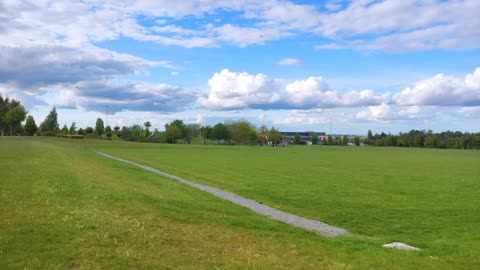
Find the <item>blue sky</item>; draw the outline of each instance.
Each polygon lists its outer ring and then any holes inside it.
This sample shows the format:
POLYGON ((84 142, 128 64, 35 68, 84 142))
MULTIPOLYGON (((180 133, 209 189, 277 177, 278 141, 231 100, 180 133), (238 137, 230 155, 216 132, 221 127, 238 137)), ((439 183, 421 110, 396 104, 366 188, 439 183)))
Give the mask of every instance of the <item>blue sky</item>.
POLYGON ((164 124, 178 118, 190 123, 213 124, 227 120, 247 119, 257 125, 265 124, 289 131, 311 130, 364 135, 368 129, 395 133, 412 129, 480 131, 480 2, 475 0, 456 1, 410 0, 374 1, 370 0, 294 1, 275 0, 263 1, 244 0, 240 1, 129 1, 7 1, 0 3, 0 38, 0 94, 21 100, 39 124, 53 106, 57 106, 61 125, 76 122, 78 127, 93 126, 97 117, 105 118, 105 107, 109 110, 109 125, 129 125, 148 121, 162 131, 164 124))

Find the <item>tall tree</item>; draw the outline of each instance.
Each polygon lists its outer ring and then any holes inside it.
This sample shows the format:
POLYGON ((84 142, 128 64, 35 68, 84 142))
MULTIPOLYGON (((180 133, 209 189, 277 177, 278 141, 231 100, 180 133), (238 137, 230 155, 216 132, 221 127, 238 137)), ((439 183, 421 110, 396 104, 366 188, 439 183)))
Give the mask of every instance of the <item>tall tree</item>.
POLYGON ((95 133, 100 136, 104 133, 104 123, 102 119, 101 118, 97 118, 95 128, 95 133))
POLYGON ((273 127, 272 127, 269 132, 269 140, 272 142, 272 146, 277 146, 280 142, 282 140, 282 136, 280 132, 276 129, 273 127))
POLYGON ((354 141, 354 142, 356 146, 360 146, 360 137, 359 136, 355 136, 354 141))
POLYGON ((61 130, 62 134, 69 134, 69 130, 66 124, 64 124, 63 128, 61 130))
POLYGON ((225 140, 229 138, 229 132, 227 126, 221 123, 219 123, 215 125, 212 130, 212 138, 217 139, 217 144, 221 143, 220 142, 220 140, 225 140))
POLYGON ((334 140, 332 135, 328 135, 327 140, 327 144, 329 145, 333 145, 334 144, 334 140))
POLYGON ((45 119, 41 124, 40 126, 40 130, 43 132, 51 131, 56 132, 59 130, 58 117, 55 106, 54 106, 45 119))
POLYGON ((174 144, 178 139, 182 138, 182 131, 180 127, 176 125, 168 125, 167 123, 166 128, 165 135, 167 142, 174 144))
MULTIPOLYGON (((176 126, 180 132, 180 136, 176 139, 186 139, 187 133, 186 126, 183 121, 184 120, 176 119, 170 123, 165 125, 165 129, 166 131, 168 130, 170 126, 176 126)), ((175 130, 177 129, 172 129, 176 131, 172 133, 175 134, 179 133, 175 130)))
POLYGON ((18 105, 13 108, 7 111, 7 112, 4 117, 4 121, 7 126, 9 127, 10 131, 10 136, 13 136, 14 131, 15 131, 20 128, 21 128, 21 122, 25 120, 27 111, 25 109, 22 105, 18 105))
POLYGON ((72 123, 69 129, 69 133, 72 135, 75 135, 77 131, 76 130, 76 126, 75 122, 72 122, 72 123))
POLYGON ((8 128, 8 124, 6 122, 5 117, 8 111, 20 105, 20 102, 13 99, 9 100, 7 96, 4 100, 0 94, 0 135, 4 135, 5 130, 8 128))
POLYGON ((269 130, 267 126, 263 125, 259 127, 257 131, 257 141, 261 143, 263 145, 268 143, 269 139, 269 130))
POLYGON ((373 134, 371 130, 368 130, 367 136, 368 140, 372 140, 373 138, 373 134))
POLYGON ((145 121, 147 122, 144 122, 145 130, 145 137, 149 137, 150 136, 150 132, 149 128, 151 127, 151 123, 149 121, 145 121))
POLYGON ((94 129, 91 127, 86 127, 85 132, 85 134, 93 134, 94 133, 94 129))
POLYGON ((251 139, 255 140, 256 138, 255 129, 252 124, 247 121, 239 121, 235 122, 232 122, 228 124, 228 129, 230 137, 237 142, 243 144, 248 143, 251 139))
POLYGON ((200 133, 204 141, 204 145, 205 144, 207 143, 207 139, 210 139, 212 136, 212 129, 211 127, 207 125, 208 126, 202 126, 200 129, 200 133))
POLYGON ((186 138, 189 145, 191 143, 193 138, 198 137, 200 134, 200 125, 198 124, 187 124, 186 127, 186 138))
POLYGON ((299 134, 295 134, 293 140, 295 145, 296 144, 301 144, 302 140, 300 135, 299 134))
POLYGON ((32 136, 37 132, 38 128, 32 115, 29 115, 27 118, 24 129, 27 134, 28 135, 32 136))

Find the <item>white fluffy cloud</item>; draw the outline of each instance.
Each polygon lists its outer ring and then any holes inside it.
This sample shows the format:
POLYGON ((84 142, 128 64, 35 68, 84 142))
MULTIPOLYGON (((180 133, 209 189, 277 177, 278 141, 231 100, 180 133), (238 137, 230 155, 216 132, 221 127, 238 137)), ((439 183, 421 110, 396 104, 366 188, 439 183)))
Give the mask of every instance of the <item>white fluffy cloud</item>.
POLYGON ((401 105, 412 105, 435 106, 480 106, 480 68, 478 68, 472 73, 466 75, 464 79, 449 75, 439 74, 431 78, 415 83, 413 87, 409 87, 394 96, 394 101, 401 105))
POLYGON ((432 111, 436 108, 432 107, 408 106, 404 107, 395 105, 390 105, 383 103, 377 106, 368 106, 368 111, 361 111, 356 114, 356 119, 373 121, 382 122, 389 122, 393 120, 401 120, 416 119, 428 117, 432 116, 432 111))
POLYGON ((355 107, 379 104, 388 100, 388 94, 379 95, 375 95, 372 90, 354 91, 349 92, 343 95, 338 94, 335 90, 330 89, 325 81, 322 77, 311 77, 304 80, 297 80, 283 87, 280 79, 270 79, 267 75, 259 73, 255 75, 244 72, 238 73, 225 69, 218 73, 215 73, 209 81, 210 90, 207 97, 203 97, 199 100, 202 105, 213 110, 231 110, 251 108, 256 109, 301 109, 322 108, 345 107, 355 107))
POLYGON ((311 77, 305 80, 298 80, 291 83, 287 85, 285 90, 286 94, 286 98, 288 103, 300 107, 306 106, 307 107, 313 107, 317 106, 322 107, 330 107, 334 106, 339 103, 339 99, 335 91, 329 90, 328 86, 325 80, 321 77, 311 77))
POLYGON ((280 81, 274 80, 263 74, 252 75, 245 72, 241 73, 233 72, 227 69, 225 69, 220 72, 215 74, 208 82, 210 89, 208 97, 199 99, 200 103, 206 107, 213 110, 230 110, 248 108, 254 108, 258 106, 266 106, 277 103, 280 99, 279 91, 280 87, 280 81))

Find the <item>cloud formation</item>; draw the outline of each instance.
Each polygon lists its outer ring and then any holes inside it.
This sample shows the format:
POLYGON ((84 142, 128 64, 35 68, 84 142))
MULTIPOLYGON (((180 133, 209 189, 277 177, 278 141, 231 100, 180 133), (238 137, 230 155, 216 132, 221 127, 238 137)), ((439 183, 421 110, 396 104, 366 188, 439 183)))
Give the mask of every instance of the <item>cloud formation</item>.
POLYGON ((11 87, 20 90, 25 90, 33 92, 40 87, 65 83, 73 83, 86 80, 95 80, 114 76, 132 74, 144 71, 147 68, 155 65, 155 63, 130 55, 118 53, 111 51, 94 47, 80 48, 76 48, 61 46, 53 46, 43 45, 41 46, 17 47, 10 47, 0 46, 0 83, 10 83, 11 87))
POLYGON ((94 42, 119 39, 125 37, 136 40, 186 47, 214 47, 230 44, 242 47, 258 44, 306 33, 327 39, 327 47, 320 45, 318 49, 335 48, 351 48, 361 50, 376 50, 400 52, 440 48, 449 49, 466 49, 479 48, 480 40, 479 19, 480 2, 475 0, 455 1, 416 1, 412 0, 398 1, 331 1, 319 6, 280 0, 262 1, 250 0, 232 1, 194 0, 175 2, 165 0, 155 1, 139 0, 100 1, 94 0, 80 2, 48 1, 4 1, 0 16, 4 22, 2 30, 3 45, 8 46, 12 44, 56 44, 61 43, 71 45, 87 44, 94 42), (189 18, 202 18, 206 21, 191 27, 182 26, 182 21, 189 18), (224 23, 215 19, 222 13, 234 17, 237 24, 224 23), (145 17, 155 23, 145 24, 145 17))
POLYGON ((227 69, 224 69, 218 73, 215 73, 208 82, 210 89, 207 97, 200 98, 199 101, 202 105, 212 110, 232 110, 250 108, 259 108, 278 103, 280 99, 280 81, 272 79, 262 73, 254 75, 244 72, 233 72, 227 69))
POLYGON ((78 109, 86 111, 104 111, 107 105, 110 113, 124 111, 146 111, 169 112, 180 111, 186 106, 192 103, 197 99, 198 95, 196 91, 184 89, 177 86, 162 84, 133 84, 113 82, 109 80, 101 80, 97 81, 91 81, 81 82, 59 89, 53 95, 47 95, 44 101, 52 106, 57 106, 63 108, 78 109))
POLYGON ((209 81, 209 92, 207 96, 199 99, 200 103, 209 109, 216 110, 259 109, 300 109, 323 108, 346 107, 355 107, 380 104, 388 99, 389 94, 377 95, 371 90, 355 91, 351 91, 343 95, 339 94, 334 90, 330 89, 325 80, 321 77, 311 77, 304 80, 297 80, 284 86, 281 79, 270 79, 266 74, 250 74, 245 72, 239 73, 225 69, 218 73, 215 73, 209 81))
POLYGON ((443 106, 480 106, 480 68, 478 68, 472 73, 466 75, 464 79, 449 75, 439 74, 425 80, 420 81, 402 91, 394 96, 394 101, 400 105, 443 106))
POLYGON ((377 106, 368 106, 368 110, 364 111, 361 111, 356 114, 356 119, 373 121, 386 123, 390 122, 394 120, 409 120, 423 118, 431 116, 432 112, 435 108, 433 107, 408 106, 404 107, 395 105, 390 105, 383 103, 377 106))

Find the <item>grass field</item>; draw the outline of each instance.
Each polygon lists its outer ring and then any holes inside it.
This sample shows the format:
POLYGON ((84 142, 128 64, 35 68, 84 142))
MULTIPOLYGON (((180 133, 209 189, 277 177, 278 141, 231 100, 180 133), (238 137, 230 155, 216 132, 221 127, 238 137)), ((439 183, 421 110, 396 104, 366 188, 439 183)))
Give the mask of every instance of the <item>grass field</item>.
POLYGON ((139 269, 198 268, 398 269, 480 269, 480 151, 385 148, 335 147, 290 147, 286 148, 186 145, 169 145, 47 138, 0 138, 0 269, 96 269, 135 268, 139 269), (218 187, 298 215, 320 220, 346 229, 352 234, 337 238, 328 238, 259 216, 243 208, 135 167, 99 156, 95 149, 164 170, 196 182, 218 187), (422 248, 418 253, 384 249, 381 245, 393 241, 401 241, 422 248))

